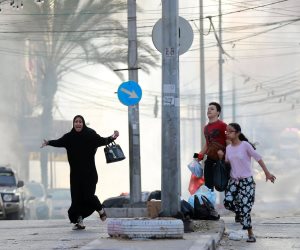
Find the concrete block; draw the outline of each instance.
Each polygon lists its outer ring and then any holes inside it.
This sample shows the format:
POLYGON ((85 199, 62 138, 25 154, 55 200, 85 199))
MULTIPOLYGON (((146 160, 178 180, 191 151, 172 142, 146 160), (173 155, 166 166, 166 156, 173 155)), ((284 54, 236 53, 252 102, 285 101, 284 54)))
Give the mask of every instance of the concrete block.
POLYGON ((161 210, 161 201, 159 200, 152 200, 147 202, 147 213, 148 217, 152 218, 156 218, 158 217, 161 210))

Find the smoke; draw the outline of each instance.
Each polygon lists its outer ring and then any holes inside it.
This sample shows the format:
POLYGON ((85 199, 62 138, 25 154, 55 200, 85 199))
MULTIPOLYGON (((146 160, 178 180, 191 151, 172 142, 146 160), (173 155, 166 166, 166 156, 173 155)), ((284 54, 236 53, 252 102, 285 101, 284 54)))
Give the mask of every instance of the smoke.
MULTIPOLYGON (((1 81, 0 82, 0 117, 1 115, 0 124, 1 137, 0 152, 0 164, 8 165, 18 172, 21 178, 23 178, 22 170, 22 157, 23 153, 22 144, 22 140, 20 137, 20 129, 22 129, 22 124, 20 124, 20 114, 25 105, 23 105, 24 96, 23 85, 25 72, 24 67, 24 55, 22 54, 24 46, 24 42, 14 37, 12 39, 11 34, 1 33, 0 46, 1 55, 0 58, 1 66, 0 77, 1 81)), ((13 23, 18 22, 18 17, 3 14, 2 12, 0 16, 1 20, 1 31, 5 30, 4 26, 9 27, 9 31, 14 31, 14 27, 13 23)), ((22 131, 22 133, 26 133, 26 131, 22 131)))
POLYGON ((1 138, 0 151, 0 164, 9 165, 17 171, 19 170, 20 157, 19 159, 17 155, 20 155, 19 148, 20 139, 18 136, 18 115, 17 105, 19 97, 16 90, 18 87, 16 83, 20 81, 16 78, 17 72, 16 72, 18 67, 11 67, 11 65, 17 66, 17 58, 7 57, 2 55, 1 60, 1 65, 2 70, 0 74, 1 79, 0 83, 1 87, 0 98, 0 114, 1 118, 0 123, 1 138))

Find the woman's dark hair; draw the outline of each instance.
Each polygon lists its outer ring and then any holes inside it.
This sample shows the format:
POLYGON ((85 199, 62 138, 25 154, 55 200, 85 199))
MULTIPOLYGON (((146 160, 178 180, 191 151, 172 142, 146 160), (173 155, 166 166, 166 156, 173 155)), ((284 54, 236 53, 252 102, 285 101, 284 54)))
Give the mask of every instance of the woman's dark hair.
POLYGON ((236 132, 240 132, 239 136, 239 140, 243 141, 247 141, 254 149, 256 149, 255 145, 248 140, 245 135, 241 132, 241 128, 239 124, 237 123, 232 123, 228 124, 228 125, 234 128, 236 132))
POLYGON ((221 113, 221 107, 219 103, 215 102, 210 102, 209 105, 213 105, 216 106, 217 111, 221 113))

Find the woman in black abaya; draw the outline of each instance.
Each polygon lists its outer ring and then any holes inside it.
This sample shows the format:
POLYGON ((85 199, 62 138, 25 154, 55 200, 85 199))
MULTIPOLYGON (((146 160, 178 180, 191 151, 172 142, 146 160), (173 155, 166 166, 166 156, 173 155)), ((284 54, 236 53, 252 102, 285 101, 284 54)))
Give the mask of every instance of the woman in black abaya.
POLYGON ((44 140, 42 147, 49 145, 55 147, 62 147, 66 148, 70 169, 70 185, 72 202, 68 212, 70 222, 75 224, 73 229, 84 229, 83 219, 91 215, 94 211, 98 212, 101 220, 104 221, 106 218, 106 214, 99 199, 95 194, 98 177, 94 157, 98 147, 106 145, 115 140, 119 135, 119 131, 114 131, 113 135, 109 137, 102 137, 99 135, 92 129, 86 126, 84 118, 80 115, 76 115, 73 120, 73 126, 72 130, 56 140, 44 140))

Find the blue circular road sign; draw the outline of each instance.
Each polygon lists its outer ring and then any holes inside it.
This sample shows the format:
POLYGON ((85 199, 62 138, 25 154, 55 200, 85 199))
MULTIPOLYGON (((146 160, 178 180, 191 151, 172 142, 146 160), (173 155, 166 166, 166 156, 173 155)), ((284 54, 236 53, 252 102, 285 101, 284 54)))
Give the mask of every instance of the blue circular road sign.
POLYGON ((142 95, 142 91, 140 86, 134 81, 129 81, 121 84, 118 89, 118 97, 121 103, 127 106, 129 106, 137 104, 141 99, 142 95))

